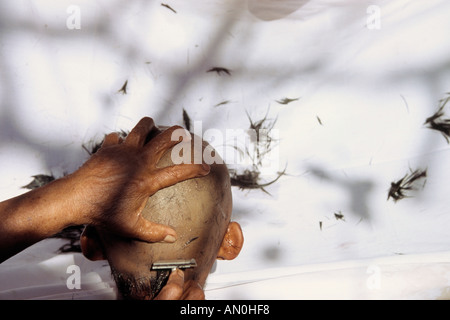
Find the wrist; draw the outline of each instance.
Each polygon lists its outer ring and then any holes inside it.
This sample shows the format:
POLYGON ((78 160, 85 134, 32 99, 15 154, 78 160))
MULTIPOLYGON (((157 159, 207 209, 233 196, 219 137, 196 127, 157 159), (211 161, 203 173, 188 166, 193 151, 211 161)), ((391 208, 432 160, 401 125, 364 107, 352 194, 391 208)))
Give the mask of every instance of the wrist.
POLYGON ((77 225, 88 224, 92 222, 92 215, 93 207, 91 198, 93 193, 89 186, 92 185, 92 178, 78 171, 76 171, 62 179, 65 179, 63 192, 66 199, 65 198, 64 206, 68 215, 68 221, 72 225, 77 225))
POLYGON ((2 220, 0 227, 0 248, 6 248, 11 247, 11 252, 13 253, 30 245, 53 235, 59 232, 68 226, 84 224, 84 219, 80 214, 82 198, 79 192, 79 181, 70 176, 67 176, 49 183, 43 186, 0 203, 0 216, 2 220))

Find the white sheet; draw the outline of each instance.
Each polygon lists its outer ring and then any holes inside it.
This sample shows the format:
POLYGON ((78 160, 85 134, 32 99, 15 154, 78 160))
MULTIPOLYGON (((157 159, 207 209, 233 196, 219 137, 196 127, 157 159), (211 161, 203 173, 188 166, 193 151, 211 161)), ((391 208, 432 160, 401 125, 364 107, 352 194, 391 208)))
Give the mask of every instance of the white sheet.
MULTIPOLYGON (((182 124, 182 109, 186 109, 192 120, 202 121, 203 131, 249 128, 247 113, 254 119, 277 118, 275 126, 279 134, 278 171, 287 166, 287 174, 267 189, 271 196, 262 192, 233 189, 234 203, 233 219, 241 223, 245 236, 245 247, 236 261, 219 262, 206 287, 207 298, 336 298, 337 288, 345 288, 337 298, 446 298, 450 223, 447 183, 450 177, 450 147, 441 134, 423 126, 425 119, 434 113, 450 88, 449 65, 450 43, 448 39, 450 2, 444 0, 424 1, 403 0, 383 1, 188 1, 174 0, 166 2, 176 13, 156 2, 130 1, 80 1, 72 8, 72 2, 35 0, 26 2, 3 1, 0 6, 0 198, 5 199, 20 194, 32 175, 42 173, 60 175, 74 170, 88 157, 82 146, 114 130, 131 129, 142 116, 152 116, 158 124, 182 124), (412 193, 413 197, 394 202, 386 200, 390 183, 416 168, 428 169, 425 187, 412 193), (367 280, 373 279, 367 269, 374 264, 382 277, 378 290, 368 290, 367 280), (205 72, 214 66, 231 70, 231 75, 205 72), (127 79, 127 95, 117 93, 127 79), (284 98, 299 98, 288 104, 277 103, 284 98), (80 30, 74 18, 78 8, 80 13, 80 30), (341 212, 344 220, 337 220, 333 214, 341 212)), ((114 286, 104 264, 92 265, 77 255, 55 257, 45 241, 0 266, 0 298, 115 298, 114 286), (75 291, 66 288, 67 266, 74 263, 82 267, 83 289, 75 291)), ((278 170, 271 168, 262 178, 271 179, 278 170)))

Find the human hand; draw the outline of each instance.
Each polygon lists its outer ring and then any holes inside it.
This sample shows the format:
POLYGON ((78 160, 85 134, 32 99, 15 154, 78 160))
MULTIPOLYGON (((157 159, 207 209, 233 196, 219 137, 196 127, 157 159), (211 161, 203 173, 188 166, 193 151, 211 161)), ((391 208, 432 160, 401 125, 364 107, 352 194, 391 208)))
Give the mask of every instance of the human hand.
POLYGON ((147 136, 158 131, 150 117, 142 118, 123 141, 116 132, 106 136, 100 149, 78 170, 73 175, 82 181, 83 207, 79 211, 85 213, 86 224, 90 224, 124 237, 150 242, 175 242, 176 234, 172 228, 146 220, 141 214, 150 196, 159 190, 184 180, 209 174, 209 166, 205 164, 182 164, 158 169, 156 165, 165 152, 172 147, 182 141, 189 141, 190 136, 182 136, 181 140, 171 141, 172 132, 183 128, 174 126, 157 135, 146 144, 147 136))
POLYGON ((196 282, 192 280, 185 282, 184 279, 184 273, 181 269, 177 269, 171 273, 165 286, 161 290, 155 299, 156 300, 204 300, 205 298, 204 292, 200 285, 196 282))

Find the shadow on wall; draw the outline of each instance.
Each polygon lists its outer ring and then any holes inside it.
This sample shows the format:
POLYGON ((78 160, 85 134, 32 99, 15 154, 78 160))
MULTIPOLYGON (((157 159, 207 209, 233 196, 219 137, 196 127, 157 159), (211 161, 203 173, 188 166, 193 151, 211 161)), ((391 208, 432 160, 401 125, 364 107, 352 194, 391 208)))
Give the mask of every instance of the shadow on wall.
MULTIPOLYGON (((21 101, 19 97, 25 94, 17 81, 13 81, 16 71, 9 62, 6 48, 2 46, 2 39, 29 34, 66 43, 67 30, 55 29, 49 26, 43 35, 36 26, 38 22, 22 18, 17 18, 6 10, 0 10, 0 88, 2 96, 0 104, 0 150, 4 144, 12 143, 24 146, 43 159, 49 171, 63 160, 72 163, 71 168, 79 166, 87 156, 81 145, 68 140, 66 144, 71 145, 70 154, 63 154, 61 147, 55 144, 43 145, 33 140, 26 134, 27 129, 17 113, 13 112, 21 101)), ((190 82, 211 69, 215 64, 223 48, 223 42, 245 11, 233 10, 234 14, 226 14, 222 20, 218 19, 209 32, 207 46, 203 52, 204 58, 196 63, 186 64, 186 67, 166 76, 170 77, 171 89, 167 95, 167 103, 157 110, 149 110, 149 115, 157 119, 173 110, 178 110, 181 119, 183 108, 178 102, 182 100, 184 93, 190 89, 190 82)), ((149 49, 133 39, 131 31, 128 39, 118 36, 116 23, 124 13, 124 9, 119 2, 108 4, 108 14, 95 17, 82 28, 87 32, 74 33, 74 37, 80 37, 88 43, 99 42, 117 57, 117 64, 126 65, 131 61, 142 61, 143 67, 149 56, 149 49)), ((232 70, 237 72, 248 73, 247 78, 265 77, 269 79, 268 86, 279 87, 296 80, 299 74, 306 80, 309 76, 319 74, 330 66, 333 57, 329 55, 317 55, 300 64, 293 65, 287 73, 285 67, 282 72, 278 71, 279 61, 269 61, 258 70, 247 70, 245 64, 240 66, 241 70, 232 70)), ((318 166, 313 166, 308 169, 314 177, 338 186, 347 192, 349 205, 353 212, 366 221, 370 221, 372 213, 368 205, 370 195, 374 188, 373 181, 345 179, 335 176, 318 166)), ((415 72, 404 74, 393 74, 387 81, 402 81, 407 78, 424 79, 433 101, 443 94, 437 90, 450 69, 449 59, 445 61, 437 61, 433 67, 426 70, 417 68, 415 72)), ((261 1, 249 0, 246 8, 260 20, 269 21, 282 18, 305 7, 310 1, 305 0, 291 1, 284 1, 285 6, 277 6, 277 10, 269 10, 273 4, 282 2, 265 0, 261 1)), ((240 37, 239 49, 235 54, 252 53, 251 38, 259 31, 250 25, 240 37)), ((272 261, 280 258, 281 253, 277 247, 266 247, 262 253, 267 259, 272 261)), ((97 111, 100 119, 116 115, 117 110, 100 106, 97 111)), ((252 208, 243 206, 236 208, 235 216, 251 215, 252 208)), ((158 5, 153 8, 143 7, 150 15, 152 10, 169 10, 158 5)), ((206 128, 214 116, 212 112, 208 119, 203 119, 206 128)), ((333 39, 333 35, 323 35, 322 42, 333 39)), ((426 143, 417 147, 430 151, 430 145, 426 143)), ((229 76, 224 76, 225 81, 233 81, 234 72, 229 76)), ((430 117, 436 110, 436 105, 430 105, 430 117)), ((175 15, 183 14, 173 5, 175 12, 169 12, 175 15)), ((130 6, 137 1, 129 1, 130 6)), ((265 110, 266 105, 258 107, 265 110)), ((104 101, 111 102, 106 96, 104 101)), ((53 74, 54 78, 58 76, 57 72, 53 74)), ((62 131, 65 124, 61 124, 62 131)), ((229 66, 219 66, 225 68, 229 66)))
POLYGON ((308 167, 308 172, 318 179, 337 185, 341 188, 346 191, 348 195, 349 207, 353 213, 359 216, 363 221, 370 222, 371 218, 371 214, 368 203, 370 195, 375 186, 373 182, 369 180, 353 180, 350 178, 342 178, 334 176, 322 168, 315 166, 308 167))

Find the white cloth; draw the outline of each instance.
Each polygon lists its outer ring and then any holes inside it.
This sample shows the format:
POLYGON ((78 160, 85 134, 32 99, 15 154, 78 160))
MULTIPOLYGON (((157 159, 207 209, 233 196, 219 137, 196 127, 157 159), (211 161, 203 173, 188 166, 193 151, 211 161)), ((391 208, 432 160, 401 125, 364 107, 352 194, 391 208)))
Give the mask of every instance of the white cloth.
MULTIPOLYGON (((88 156, 81 146, 96 141, 112 130, 131 129, 142 116, 152 116, 161 125, 183 124, 182 109, 186 110, 193 122, 201 121, 203 131, 215 129, 225 137, 226 129, 249 129, 249 115, 255 122, 263 118, 277 119, 274 129, 278 130, 278 162, 261 176, 268 181, 287 165, 287 174, 266 189, 270 195, 258 190, 233 190, 234 201, 233 218, 241 224, 246 239, 240 256, 234 261, 220 262, 208 281, 207 296, 214 298, 301 298, 334 297, 339 287, 345 289, 340 297, 435 298, 445 295, 450 242, 447 186, 450 179, 450 147, 440 133, 426 128, 423 121, 435 112, 450 89, 449 52, 450 4, 447 0, 333 1, 322 0, 236 1, 207 0, 197 1, 172 0, 167 3, 175 12, 157 2, 78 1, 75 6, 69 1, 32 0, 28 2, 2 1, 0 8, 0 200, 20 194, 32 175, 43 173, 59 176, 76 169, 88 156), (427 182, 411 192, 411 197, 395 202, 386 200, 390 184, 416 168, 427 169, 427 182), (366 269, 381 263, 381 289, 369 291, 365 281, 372 275, 366 269), (214 67, 228 68, 231 74, 206 72, 214 67), (403 290, 388 284, 391 274, 403 290), (118 92, 127 79, 127 94, 118 92), (294 99, 289 104, 280 104, 285 98, 294 99), (336 219, 334 213, 342 213, 345 219, 336 219)), ((38 243, 23 258, 0 265, 0 291, 3 298, 60 298, 115 297, 114 285, 104 265, 87 263, 80 255, 42 256, 38 243), (82 290, 68 290, 66 268, 73 264, 82 266, 82 290)), ((234 142, 225 140, 212 142, 217 148, 234 142)), ((221 148, 225 159, 231 148, 221 148)))

